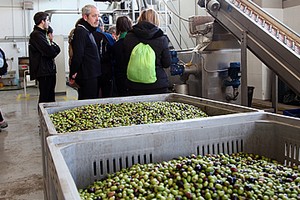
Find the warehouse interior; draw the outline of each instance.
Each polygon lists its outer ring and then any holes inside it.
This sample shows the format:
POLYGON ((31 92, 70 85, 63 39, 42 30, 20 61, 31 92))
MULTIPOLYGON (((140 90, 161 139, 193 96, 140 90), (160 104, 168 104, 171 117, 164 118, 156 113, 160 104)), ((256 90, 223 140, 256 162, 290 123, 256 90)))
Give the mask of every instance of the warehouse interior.
POLYGON ((30 81, 28 66, 28 39, 34 25, 33 16, 37 11, 47 11, 51 17, 51 25, 54 30, 55 40, 59 45, 62 51, 55 61, 58 68, 56 90, 56 102, 63 102, 69 101, 77 102, 77 91, 67 85, 68 70, 68 35, 75 23, 80 17, 80 9, 87 4, 95 4, 106 24, 106 28, 113 25, 118 16, 127 15, 131 17, 134 22, 143 7, 153 7, 159 12, 161 19, 161 27, 170 39, 172 48, 174 62, 168 73, 170 81, 170 92, 180 93, 237 105, 247 106, 281 114, 286 110, 300 110, 300 73, 299 69, 300 59, 300 41, 299 37, 300 25, 295 19, 299 14, 300 2, 296 0, 212 0, 208 1, 196 0, 138 0, 134 1, 126 0, 93 1, 89 0, 66 1, 60 0, 2 0, 0 7, 0 15, 2 19, 0 23, 3 28, 0 32, 0 46, 5 52, 9 66, 8 73, 0 78, 0 108, 8 124, 7 128, 0 130, 0 199, 54 199, 45 193, 44 173, 42 155, 42 141, 40 119, 38 112, 38 89, 35 81, 30 81), (239 71, 231 76, 227 71, 231 66, 235 67, 238 62, 239 71), (253 21, 240 17, 241 11, 249 15, 253 12, 253 21), (284 95, 292 90, 292 100, 284 95), (261 28, 262 24, 268 24, 268 31, 262 30, 267 28, 261 28), (233 7, 231 13, 227 13, 229 7, 233 7), (204 17, 204 24, 199 16, 204 17))

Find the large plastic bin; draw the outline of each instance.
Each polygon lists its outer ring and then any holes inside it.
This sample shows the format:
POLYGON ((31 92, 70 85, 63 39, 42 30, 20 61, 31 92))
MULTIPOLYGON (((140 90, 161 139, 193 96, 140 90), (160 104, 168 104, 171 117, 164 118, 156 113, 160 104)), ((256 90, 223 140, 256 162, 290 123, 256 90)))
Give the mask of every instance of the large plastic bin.
MULTIPOLYGON (((219 120, 208 119, 205 123, 196 123, 190 122, 182 123, 177 126, 166 126, 158 128, 152 127, 122 136, 122 131, 118 130, 114 135, 102 137, 98 134, 93 133, 88 135, 80 133, 76 135, 52 136, 47 138, 48 147, 51 155, 47 157, 50 171, 51 183, 50 191, 47 192, 52 195, 52 199, 80 199, 77 189, 83 188, 92 183, 96 180, 105 177, 108 173, 112 173, 118 171, 122 168, 131 166, 136 163, 145 163, 166 161, 179 156, 186 156, 191 154, 202 155, 209 154, 244 152, 258 154, 274 159, 286 165, 300 165, 299 155, 300 141, 300 119, 270 113, 258 112, 240 116, 236 116, 219 120)), ((113 132, 112 128, 109 132, 113 132)))
MULTIPOLYGON (((47 160, 46 138, 52 135, 66 135, 83 133, 88 134, 97 134, 101 137, 105 137, 107 135, 111 135, 116 136, 116 132, 123 136, 127 134, 143 132, 146 129, 153 126, 157 128, 158 130, 165 126, 176 126, 178 122, 163 123, 131 126, 131 128, 123 127, 116 127, 111 130, 108 128, 91 130, 60 134, 56 130, 48 114, 50 114, 80 106, 86 105, 110 103, 137 102, 157 101, 180 102, 194 105, 200 108, 211 117, 188 120, 183 120, 179 123, 183 125, 190 121, 194 123, 199 121, 201 124, 206 123, 207 119, 212 118, 216 120, 215 117, 222 116, 221 118, 226 118, 230 116, 243 115, 246 113, 255 112, 259 112, 260 110, 237 105, 207 99, 174 93, 168 93, 170 94, 147 95, 116 98, 95 99, 91 100, 71 101, 65 102, 43 103, 39 104, 39 111, 40 129, 42 148, 44 183, 45 188, 49 188, 49 178, 47 160)), ((45 192, 45 199, 51 199, 49 195, 45 192)))

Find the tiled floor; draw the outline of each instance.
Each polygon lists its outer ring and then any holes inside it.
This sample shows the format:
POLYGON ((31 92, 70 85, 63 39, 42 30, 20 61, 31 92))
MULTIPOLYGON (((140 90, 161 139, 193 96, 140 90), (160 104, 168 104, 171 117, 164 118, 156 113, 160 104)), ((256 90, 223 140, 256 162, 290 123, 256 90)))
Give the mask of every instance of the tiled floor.
MULTIPOLYGON (((27 89, 27 96, 24 95, 24 90, 20 90, 0 91, 0 107, 5 118, 8 123, 8 127, 0 132, 0 200, 40 200, 44 199, 43 186, 42 158, 41 143, 41 139, 39 133, 39 123, 37 110, 38 92, 37 88, 33 87, 27 89)), ((77 98, 77 94, 75 90, 68 88, 66 94, 61 96, 56 97, 56 101, 62 101, 73 100, 77 98)))

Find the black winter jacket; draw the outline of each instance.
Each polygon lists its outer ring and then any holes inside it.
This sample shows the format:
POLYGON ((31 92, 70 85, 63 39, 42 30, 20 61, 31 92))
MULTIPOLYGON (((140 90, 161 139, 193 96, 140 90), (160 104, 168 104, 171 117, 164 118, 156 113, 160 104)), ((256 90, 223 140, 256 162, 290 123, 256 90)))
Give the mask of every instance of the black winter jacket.
POLYGON ((127 72, 126 74, 127 68, 127 64, 124 60, 124 53, 123 46, 124 38, 119 38, 117 42, 113 45, 113 52, 114 64, 114 73, 115 81, 117 92, 119 96, 126 96, 128 95, 127 86, 127 72))
POLYGON ((30 79, 32 80, 36 79, 40 77, 51 76, 56 74, 56 66, 54 60, 54 59, 60 52, 60 47, 55 43, 53 41, 51 45, 49 40, 47 40, 47 35, 46 37, 47 32, 37 26, 35 26, 33 31, 30 35, 29 44, 29 63, 30 79))
POLYGON ((76 72, 77 74, 76 79, 83 79, 83 80, 100 77, 101 73, 101 65, 100 60, 99 51, 92 33, 97 29, 92 27, 89 23, 82 19, 80 19, 76 28, 75 29, 73 38, 72 45, 73 54, 70 67, 70 72, 69 77, 71 78, 76 72))
POLYGON ((123 43, 124 47, 125 58, 125 62, 128 63, 130 58, 131 53, 134 47, 140 42, 147 44, 149 44, 154 51, 156 56, 156 72, 157 80, 155 83, 151 84, 136 83, 128 80, 128 87, 132 89, 141 90, 166 88, 169 86, 168 79, 167 75, 163 68, 168 68, 171 64, 171 59, 168 45, 169 41, 168 37, 164 34, 162 30, 156 26, 146 21, 142 21, 135 25, 134 25, 132 30, 128 32, 125 38, 123 43))

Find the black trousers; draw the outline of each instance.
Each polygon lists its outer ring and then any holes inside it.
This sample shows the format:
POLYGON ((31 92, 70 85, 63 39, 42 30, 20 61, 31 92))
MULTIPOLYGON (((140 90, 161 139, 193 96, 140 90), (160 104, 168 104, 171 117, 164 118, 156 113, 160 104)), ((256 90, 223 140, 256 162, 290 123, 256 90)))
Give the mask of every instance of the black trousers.
POLYGON ((108 97, 112 97, 113 95, 113 81, 110 77, 100 76, 98 80, 98 85, 99 97, 105 98, 108 97))
POLYGON ((56 75, 52 75, 52 76, 39 77, 37 78, 39 87, 39 94, 40 92, 39 99, 39 103, 51 102, 55 102, 55 91, 56 79, 56 75))
POLYGON ((79 85, 78 92, 78 100, 89 99, 93 99, 98 98, 98 78, 91 78, 93 79, 77 80, 76 79, 76 83, 79 85))

